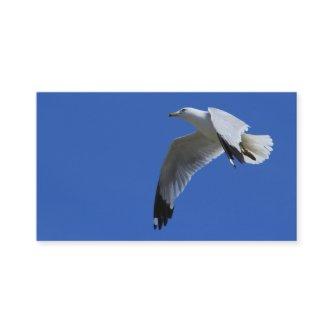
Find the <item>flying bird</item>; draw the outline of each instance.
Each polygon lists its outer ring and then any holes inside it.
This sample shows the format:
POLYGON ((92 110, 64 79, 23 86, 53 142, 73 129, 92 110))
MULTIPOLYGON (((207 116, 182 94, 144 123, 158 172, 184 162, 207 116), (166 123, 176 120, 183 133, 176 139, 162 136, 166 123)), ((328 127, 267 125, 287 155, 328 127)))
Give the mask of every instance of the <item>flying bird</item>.
POLYGON ((181 118, 195 126, 197 131, 193 133, 177 138, 173 141, 170 147, 161 169, 155 197, 153 225, 155 229, 160 229, 167 224, 168 220, 172 217, 174 209, 174 203, 194 174, 200 169, 225 152, 228 159, 232 166, 236 167, 236 160, 241 163, 255 164, 259 164, 268 159, 272 150, 273 142, 269 135, 254 135, 245 133, 249 129, 249 125, 232 115, 222 110, 209 107, 207 112, 193 108, 187 107, 175 112, 170 113, 168 117, 176 117, 181 118))

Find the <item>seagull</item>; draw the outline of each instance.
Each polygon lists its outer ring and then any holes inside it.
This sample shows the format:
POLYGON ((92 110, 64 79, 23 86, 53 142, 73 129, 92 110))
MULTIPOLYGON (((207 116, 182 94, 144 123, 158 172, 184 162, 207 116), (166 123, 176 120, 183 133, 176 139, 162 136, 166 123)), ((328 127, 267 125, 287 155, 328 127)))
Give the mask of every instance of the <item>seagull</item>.
POLYGON ((209 107, 207 111, 187 107, 175 112, 170 113, 168 117, 175 117, 183 119, 196 127, 196 132, 177 138, 172 142, 161 169, 154 202, 153 227, 158 230, 167 225, 168 220, 172 217, 174 209, 174 203, 177 197, 181 194, 193 175, 199 170, 216 158, 225 152, 226 156, 233 167, 236 167, 235 160, 240 163, 259 164, 268 159, 272 150, 273 142, 269 135, 254 135, 245 133, 251 127, 241 120, 230 114, 217 108, 209 107))

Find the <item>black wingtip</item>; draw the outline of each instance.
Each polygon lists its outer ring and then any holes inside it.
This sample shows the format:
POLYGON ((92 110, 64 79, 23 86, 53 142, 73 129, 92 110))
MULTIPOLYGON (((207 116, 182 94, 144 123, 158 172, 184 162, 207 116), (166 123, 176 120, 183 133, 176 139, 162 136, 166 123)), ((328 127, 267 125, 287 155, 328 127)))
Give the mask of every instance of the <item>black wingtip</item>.
POLYGON ((236 169, 236 165, 232 156, 230 159, 229 157, 229 161, 231 165, 232 165, 234 169, 236 169))
POLYGON ((156 191, 154 207, 154 230, 159 229, 157 230, 161 230, 163 226, 167 226, 168 220, 172 217, 174 208, 171 208, 171 205, 165 201, 162 197, 160 193, 160 188, 158 183, 158 185, 156 191))
POLYGON ((230 162, 233 166, 235 168, 236 168, 234 157, 241 163, 244 163, 244 157, 242 153, 235 147, 231 145, 218 133, 217 134, 217 135, 222 147, 224 150, 230 162))

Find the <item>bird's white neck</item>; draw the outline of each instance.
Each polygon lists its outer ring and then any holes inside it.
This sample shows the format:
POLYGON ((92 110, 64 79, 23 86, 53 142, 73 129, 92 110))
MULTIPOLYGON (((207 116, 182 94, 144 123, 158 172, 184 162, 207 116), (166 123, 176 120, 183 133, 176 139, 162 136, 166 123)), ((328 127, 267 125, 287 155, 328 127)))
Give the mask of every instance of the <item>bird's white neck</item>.
POLYGON ((214 137, 215 139, 216 133, 212 125, 210 120, 210 116, 209 112, 196 109, 192 108, 188 108, 188 110, 182 117, 183 119, 187 121, 193 125, 202 133, 209 138, 214 137))
POLYGON ((208 114, 208 112, 192 108, 188 108, 186 113, 184 114, 183 118, 187 121, 194 125, 194 126, 198 127, 199 124, 206 121, 208 114))

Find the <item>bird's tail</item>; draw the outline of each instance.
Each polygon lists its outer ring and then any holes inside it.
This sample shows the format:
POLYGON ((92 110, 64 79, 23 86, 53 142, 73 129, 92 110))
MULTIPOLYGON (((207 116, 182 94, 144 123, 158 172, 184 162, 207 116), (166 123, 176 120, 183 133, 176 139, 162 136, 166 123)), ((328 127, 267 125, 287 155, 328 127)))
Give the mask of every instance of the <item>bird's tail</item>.
POLYGON ((272 138, 268 135, 260 135, 242 134, 241 148, 243 153, 245 162, 251 164, 261 164, 264 160, 268 159, 272 150, 273 142, 272 138))

